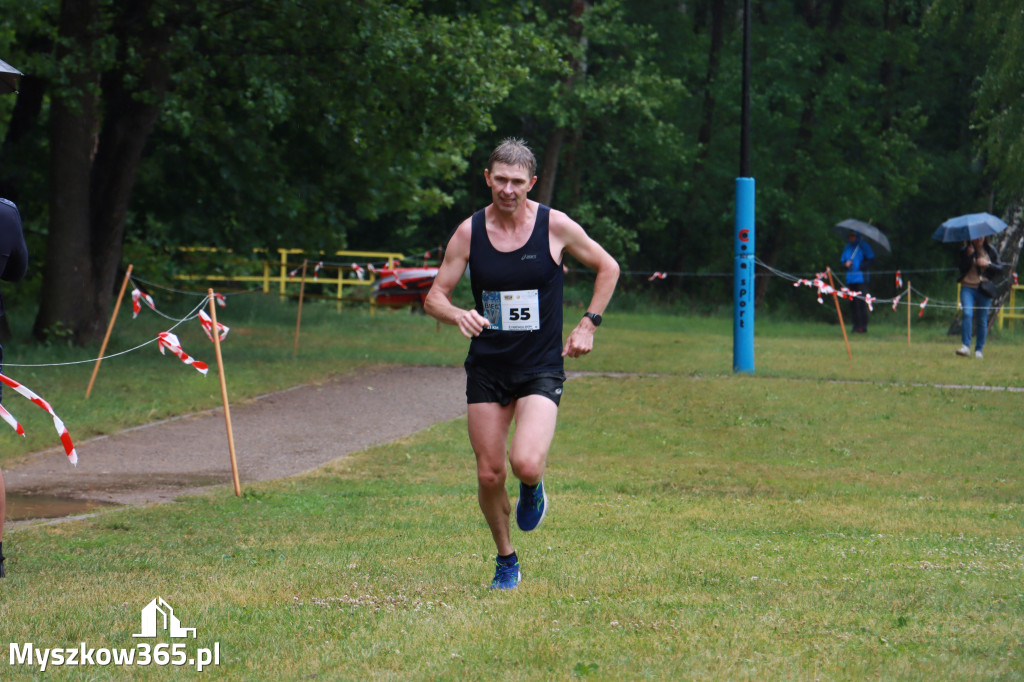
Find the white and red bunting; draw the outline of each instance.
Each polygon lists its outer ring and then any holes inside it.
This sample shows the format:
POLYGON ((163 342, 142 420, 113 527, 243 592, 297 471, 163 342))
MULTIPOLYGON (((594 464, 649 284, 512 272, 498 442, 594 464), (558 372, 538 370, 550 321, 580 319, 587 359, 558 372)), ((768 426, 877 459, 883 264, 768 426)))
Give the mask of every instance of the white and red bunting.
POLYGON ((813 280, 803 279, 796 280, 793 284, 794 287, 806 286, 817 289, 817 300, 820 305, 824 302, 824 297, 832 295, 851 301, 858 298, 862 298, 866 303, 870 311, 873 311, 873 304, 877 299, 869 294, 853 291, 846 287, 837 290, 825 281, 827 273, 819 273, 813 280))
MULTIPOLYGON (((200 310, 198 316, 203 329, 210 340, 213 341, 213 322, 211 317, 204 310, 200 310)), ((227 335, 230 328, 217 321, 217 325, 219 340, 223 341, 227 335)))
POLYGON ((141 311, 141 305, 140 301, 145 302, 149 308, 156 312, 155 304, 151 296, 135 288, 132 292, 133 320, 135 319, 141 311))
POLYGON ((663 272, 654 272, 648 279, 648 281, 652 281, 656 279, 662 280, 667 278, 667 273, 663 272))
POLYGON ((207 364, 200 361, 196 360, 184 352, 176 335, 170 332, 162 332, 158 334, 158 347, 162 355, 168 349, 184 363, 192 366, 203 375, 207 374, 209 368, 207 364))
MULTIPOLYGON (((66 454, 73 465, 77 465, 78 456, 69 433, 63 422, 57 415, 49 403, 27 387, 0 373, 0 381, 47 412, 51 417, 66 454)), ((0 407, 0 416, 20 435, 24 436, 25 432, 21 426, 6 409, 0 407)))
POLYGON ((928 298, 926 296, 925 298, 920 305, 919 315, 918 313, 919 318, 923 318, 925 308, 928 302, 928 298))

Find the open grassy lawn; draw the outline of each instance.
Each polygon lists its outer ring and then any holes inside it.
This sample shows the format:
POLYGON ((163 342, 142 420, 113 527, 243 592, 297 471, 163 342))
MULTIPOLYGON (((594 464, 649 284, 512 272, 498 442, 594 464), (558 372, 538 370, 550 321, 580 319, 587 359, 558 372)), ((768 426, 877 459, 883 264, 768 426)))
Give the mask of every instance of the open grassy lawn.
MULTIPOLYGON (((527 535, 513 530, 524 581, 514 593, 490 592, 494 548, 477 506, 473 463, 462 418, 347 458, 301 477, 254 485, 238 500, 229 489, 157 507, 108 511, 83 521, 22 527, 5 534, 10 573, 0 584, 1 643, 50 648, 120 649, 183 643, 182 660, 216 644, 220 662, 204 672, 219 679, 795 679, 1021 679, 1024 675, 1024 534, 1021 409, 1024 384, 1024 332, 994 334, 983 361, 959 359, 942 323, 920 324, 908 347, 905 326, 879 315, 869 335, 853 338, 850 361, 837 326, 758 321, 754 376, 732 374, 731 319, 612 313, 599 332, 595 354, 566 367, 601 372, 568 382, 546 480, 551 507, 542 527, 527 535), (140 610, 159 595, 197 638, 140 640, 140 610)), ((457 331, 420 316, 311 308, 305 314, 299 358, 292 358, 294 316, 254 304, 221 313, 233 330, 224 347, 229 382, 240 398, 372 363, 461 363, 466 348, 457 331)), ((91 434, 219 402, 215 371, 206 379, 152 349, 105 363, 92 401, 81 400, 91 367, 7 369, 51 401, 74 433, 91 434)), ((165 678, 194 665, 50 667, 64 679, 165 678)), ((38 678, 40 665, 11 664, 5 649, 2 679, 38 678)), ((210 344, 198 335, 181 339, 187 352, 212 362, 210 344)), ((37 447, 53 447, 52 427, 39 418, 37 447)), ((5 398, 27 425, 29 409, 5 398)), ((127 331, 112 348, 138 342, 127 331)), ((63 362, 77 351, 50 349, 63 362)))

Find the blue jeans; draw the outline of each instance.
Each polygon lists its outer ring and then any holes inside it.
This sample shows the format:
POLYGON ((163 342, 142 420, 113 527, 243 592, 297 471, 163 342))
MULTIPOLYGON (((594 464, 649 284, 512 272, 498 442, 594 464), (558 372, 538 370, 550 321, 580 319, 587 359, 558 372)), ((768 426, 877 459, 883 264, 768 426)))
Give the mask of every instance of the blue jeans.
POLYGON ((962 343, 969 349, 971 345, 972 332, 975 310, 978 314, 977 319, 978 329, 976 351, 981 351, 985 345, 990 307, 992 299, 976 289, 961 285, 960 296, 960 301, 962 308, 962 343))

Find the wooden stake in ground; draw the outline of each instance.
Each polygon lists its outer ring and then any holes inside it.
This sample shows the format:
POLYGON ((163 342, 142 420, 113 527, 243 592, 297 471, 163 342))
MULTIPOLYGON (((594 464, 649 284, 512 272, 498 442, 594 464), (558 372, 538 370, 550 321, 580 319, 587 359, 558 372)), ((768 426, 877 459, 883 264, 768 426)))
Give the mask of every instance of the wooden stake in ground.
POLYGON ((911 311, 912 289, 910 280, 907 281, 907 299, 906 303, 907 309, 907 341, 909 347, 911 344, 911 311))
MULTIPOLYGON (((297 356, 299 342, 302 308, 304 296, 304 291, 308 259, 304 259, 302 267, 302 271, 298 309, 294 344, 293 357, 297 356)), ((339 279, 341 275, 339 270, 339 279)))
POLYGON ((848 354, 849 359, 852 360, 852 354, 847 335, 842 314, 840 308, 830 267, 827 267, 826 271, 828 275, 830 285, 833 291, 832 295, 835 305, 844 340, 848 354))
POLYGON ((220 383, 226 426, 235 495, 241 498, 241 493, 239 479, 228 398, 227 394, 225 374, 220 346, 220 337, 216 315, 216 303, 213 290, 211 287, 208 291, 210 309, 210 313, 213 331, 212 336, 214 343, 220 383))
POLYGON ((112 313, 105 336, 101 345, 100 351, 89 382, 85 396, 86 400, 90 397, 91 391, 115 323, 123 297, 133 269, 133 265, 129 264, 112 313))

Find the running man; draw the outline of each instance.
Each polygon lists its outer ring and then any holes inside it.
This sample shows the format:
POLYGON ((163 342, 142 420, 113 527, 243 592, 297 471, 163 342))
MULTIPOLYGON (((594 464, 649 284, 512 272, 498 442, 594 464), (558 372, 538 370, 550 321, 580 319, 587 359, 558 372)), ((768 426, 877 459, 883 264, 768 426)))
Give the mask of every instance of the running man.
POLYGON ((563 357, 577 358, 592 351, 595 332, 616 285, 620 269, 616 261, 574 221, 565 214, 526 198, 536 181, 536 157, 523 141, 511 138, 503 141, 491 154, 484 177, 492 196, 492 203, 461 223, 453 234, 437 276, 424 302, 426 312, 440 321, 455 326, 471 341, 465 365, 467 375, 468 433, 476 457, 479 503, 498 550, 492 589, 515 589, 521 578, 519 563, 510 535, 511 504, 505 487, 507 472, 506 455, 520 486, 515 518, 521 531, 532 531, 542 522, 548 506, 543 480, 548 452, 555 432, 558 407, 565 379, 563 357), (586 313, 562 345, 563 255, 567 252, 596 273, 592 297, 586 313), (451 293, 468 267, 476 308, 463 310, 450 303, 451 293), (517 424, 509 446, 511 422, 517 424))

